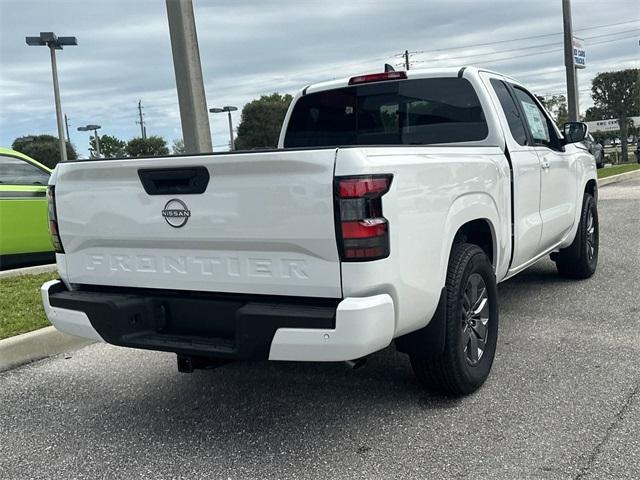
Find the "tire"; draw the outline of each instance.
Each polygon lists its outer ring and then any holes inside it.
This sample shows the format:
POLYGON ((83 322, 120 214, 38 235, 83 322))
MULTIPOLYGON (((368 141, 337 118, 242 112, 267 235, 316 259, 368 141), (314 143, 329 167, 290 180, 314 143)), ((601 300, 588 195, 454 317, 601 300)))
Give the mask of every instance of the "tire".
POLYGON ((597 267, 599 247, 599 225, 597 207, 596 201, 590 193, 584 193, 580 222, 575 238, 571 245, 555 254, 553 257, 560 275, 566 278, 581 279, 585 279, 591 277, 595 272, 597 267))
POLYGON ((445 343, 443 354, 432 357, 411 354, 410 359, 414 372, 421 384, 430 390, 454 396, 470 394, 479 388, 485 381, 489 375, 495 354, 498 330, 498 312, 496 279, 491 263, 483 250, 476 245, 464 243, 454 245, 448 267, 446 285, 445 343), (473 313, 470 303, 480 307, 473 313), (470 348, 475 344, 479 349, 470 348), (484 343, 484 350, 479 350, 484 343))

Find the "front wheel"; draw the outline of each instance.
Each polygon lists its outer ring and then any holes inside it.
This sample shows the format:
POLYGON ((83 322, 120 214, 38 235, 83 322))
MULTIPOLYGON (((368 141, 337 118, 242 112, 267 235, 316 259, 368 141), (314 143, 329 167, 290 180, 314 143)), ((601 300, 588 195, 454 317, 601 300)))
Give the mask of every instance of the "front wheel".
POLYGON ((573 243, 567 248, 562 250, 553 256, 559 273, 563 277, 579 279, 585 279, 591 277, 595 272, 597 266, 599 249, 599 222, 596 202, 593 196, 586 192, 584 195, 580 221, 573 243))
POLYGON ((483 250, 476 245, 464 243, 454 245, 448 268, 446 284, 446 317, 444 353, 435 357, 412 354, 410 359, 414 372, 421 383, 429 389, 452 395, 462 395, 471 393, 479 388, 488 377, 495 354, 498 330, 498 312, 496 280, 491 263, 483 250))

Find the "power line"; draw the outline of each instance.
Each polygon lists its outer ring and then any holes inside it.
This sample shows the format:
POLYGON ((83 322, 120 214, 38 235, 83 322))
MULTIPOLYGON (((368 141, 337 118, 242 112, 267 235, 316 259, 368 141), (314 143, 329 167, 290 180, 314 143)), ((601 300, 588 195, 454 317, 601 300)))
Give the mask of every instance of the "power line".
MULTIPOLYGON (((337 70, 369 64, 377 61, 381 61, 396 57, 403 58, 403 63, 397 63, 398 67, 406 64, 406 58, 404 52, 400 54, 391 53, 387 55, 358 61, 345 63, 338 66, 330 67, 324 67, 317 69, 307 71, 295 76, 297 78, 311 76, 326 72, 332 72, 337 70)), ((498 41, 479 44, 472 44, 456 47, 450 47, 439 49, 415 51, 409 51, 409 55, 421 53, 428 53, 453 50, 465 48, 484 46, 531 39, 538 38, 542 38, 556 35, 560 35, 564 32, 555 33, 516 38, 516 39, 498 41)), ((638 23, 637 20, 627 21, 586 27, 579 29, 575 31, 583 31, 633 23, 638 23)), ((613 31, 611 35, 616 34, 613 31)))
MULTIPOLYGON (((521 58, 521 56, 510 56, 502 58, 495 59, 491 59, 479 62, 478 65, 490 63, 495 63, 514 59, 521 58)), ((594 42, 589 46, 595 46, 608 43, 635 38, 635 35, 622 38, 608 40, 604 40, 599 42, 594 42)), ((538 55, 555 52, 563 50, 563 47, 555 48, 539 52, 535 52, 527 55, 530 56, 538 55)))
POLYGON ((600 38, 618 35, 627 34, 625 33, 639 32, 639 27, 633 29, 616 32, 612 32, 605 34, 595 35, 587 37, 583 37, 583 40, 587 40, 591 39, 600 38))
MULTIPOLYGON (((566 96, 566 91, 557 91, 559 92, 555 92, 549 93, 551 92, 541 93, 536 94, 543 97, 553 96, 557 96, 559 95, 566 96)), ((585 88, 577 90, 581 93, 590 92, 592 88, 585 88)))
MULTIPOLYGON (((455 60, 457 61, 461 59, 470 58, 487 57, 499 53, 503 53, 511 51, 518 51, 523 49, 513 49, 511 50, 507 50, 475 55, 471 55, 463 57, 452 57, 430 60, 417 60, 413 63, 422 63, 445 62, 455 60)), ((596 42, 589 43, 589 46, 594 46, 637 37, 634 35, 629 35, 624 37, 596 42)), ((482 60, 478 63, 488 63, 496 61, 503 61, 512 59, 521 58, 520 54, 515 56, 510 56, 493 59, 482 60)), ((530 56, 539 55, 558 51, 563 49, 562 45, 554 48, 528 54, 530 56)), ((555 43, 547 46, 555 45, 555 43)), ((538 48, 541 46, 535 46, 538 48)))
MULTIPOLYGON (((543 34, 504 40, 475 44, 469 44, 461 46, 427 50, 414 51, 410 51, 411 54, 431 53, 467 48, 485 46, 532 39, 548 37, 563 34, 563 32, 557 32, 555 33, 543 34)), ((615 26, 633 23, 638 23, 637 19, 632 21, 620 22, 596 26, 586 27, 580 29, 576 29, 576 31, 583 31, 602 28, 611 26, 615 26)), ((401 54, 396 55, 401 57, 401 54)))
POLYGON ((627 21, 608 24, 606 24, 595 26, 585 27, 578 29, 574 29, 574 31, 580 31, 596 29, 603 28, 611 26, 615 26, 628 24, 633 23, 639 23, 639 22, 636 18, 635 20, 631 20, 627 21))
MULTIPOLYGON (((456 57, 449 57, 440 59, 424 60, 416 60, 411 63, 422 63, 446 60, 457 60, 469 58, 474 58, 503 53, 550 47, 559 45, 557 41, 551 43, 541 44, 525 47, 521 47, 504 50, 499 50, 491 52, 472 54, 456 57)), ((640 30, 635 29, 625 31, 588 37, 585 37, 584 40, 622 35, 632 32, 636 32, 640 33, 640 30)), ((631 37, 624 37, 620 39, 632 38, 635 35, 631 37)), ((593 43, 590 45, 594 45, 598 43, 593 43)))

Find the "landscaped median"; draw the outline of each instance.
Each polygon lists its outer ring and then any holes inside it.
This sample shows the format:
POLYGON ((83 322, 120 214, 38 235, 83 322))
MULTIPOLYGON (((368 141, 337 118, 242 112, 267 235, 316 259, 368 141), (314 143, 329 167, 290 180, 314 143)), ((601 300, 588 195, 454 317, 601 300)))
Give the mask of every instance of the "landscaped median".
POLYGON ((624 164, 605 168, 598 170, 598 186, 601 187, 629 180, 636 178, 640 178, 640 164, 624 164))
POLYGON ((6 338, 45 327, 50 325, 45 316, 40 293, 40 288, 43 283, 58 277, 57 271, 33 275, 21 275, 0 280, 0 339, 6 338))
POLYGON ((598 169, 598 179, 605 178, 615 175, 631 172, 640 169, 640 164, 628 164, 618 165, 606 168, 598 169))
MULTIPOLYGON (((46 318, 42 304, 40 288, 43 283, 59 277, 56 271, 42 273, 14 275, 12 271, 3 272, 0 281, 0 371, 6 370, 54 355, 74 350, 92 342, 90 340, 65 334, 51 326, 46 318)), ((53 267, 35 267, 31 270, 39 271, 53 267)), ((21 269, 20 272, 29 272, 30 269, 21 269)))

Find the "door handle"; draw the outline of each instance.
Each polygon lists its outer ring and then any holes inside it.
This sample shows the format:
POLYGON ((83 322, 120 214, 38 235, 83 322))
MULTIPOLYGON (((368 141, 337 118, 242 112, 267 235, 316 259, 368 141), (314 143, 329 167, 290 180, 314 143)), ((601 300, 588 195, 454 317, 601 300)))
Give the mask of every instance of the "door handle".
POLYGON ((547 160, 543 160, 541 164, 542 169, 546 170, 550 168, 550 164, 547 160))

